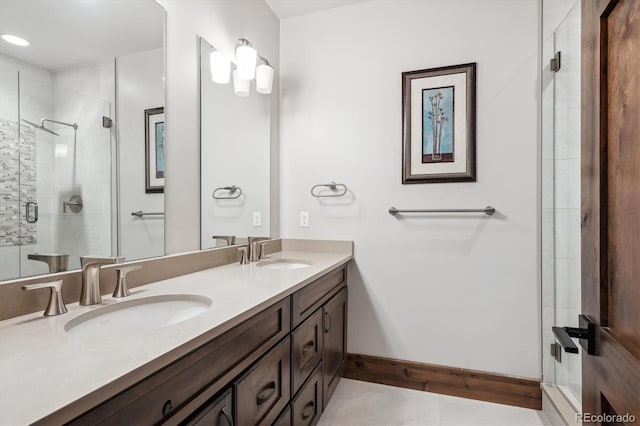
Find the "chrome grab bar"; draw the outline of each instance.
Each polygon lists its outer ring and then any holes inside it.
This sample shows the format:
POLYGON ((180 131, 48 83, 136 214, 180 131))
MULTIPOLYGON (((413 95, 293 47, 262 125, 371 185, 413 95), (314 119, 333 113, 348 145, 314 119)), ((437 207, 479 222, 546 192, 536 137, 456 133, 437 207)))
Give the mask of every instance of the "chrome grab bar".
POLYGON ((134 212, 131 212, 131 215, 134 216, 141 218, 144 216, 164 216, 165 213, 163 212, 149 212, 138 211, 134 212))
POLYGON ((225 199, 236 199, 241 196, 243 192, 241 188, 235 185, 231 185, 233 186, 221 187, 217 188, 213 191, 212 196, 213 198, 218 200, 225 199), (228 191, 230 196, 221 196, 216 194, 221 191, 228 191))
POLYGON ((325 184, 318 184, 313 186, 310 191, 312 196, 317 198, 334 197, 339 197, 343 196, 347 193, 348 189, 346 185, 337 183, 332 181, 332 182, 325 184), (333 194, 325 195, 321 195, 321 191, 314 192, 315 189, 321 187, 326 187, 335 193, 333 194))
POLYGON ((487 215, 491 216, 497 211, 493 206, 488 206, 483 209, 398 209, 394 207, 390 207, 388 212, 392 215, 395 215, 399 213, 484 213, 487 215))

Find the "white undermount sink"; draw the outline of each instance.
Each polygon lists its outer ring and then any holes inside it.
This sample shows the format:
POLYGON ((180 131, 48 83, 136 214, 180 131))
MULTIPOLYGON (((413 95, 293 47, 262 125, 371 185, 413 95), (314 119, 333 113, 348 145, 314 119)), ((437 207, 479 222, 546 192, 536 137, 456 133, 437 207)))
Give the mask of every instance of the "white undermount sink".
POLYGON ((308 267, 312 264, 308 261, 297 259, 269 259, 257 263, 257 266, 267 269, 299 269, 308 267))
POLYGON ((65 331, 73 335, 99 337, 145 332, 169 326, 192 318, 208 310, 212 303, 208 297, 186 294, 172 294, 147 297, 120 302, 85 313, 71 320, 65 324, 65 331))

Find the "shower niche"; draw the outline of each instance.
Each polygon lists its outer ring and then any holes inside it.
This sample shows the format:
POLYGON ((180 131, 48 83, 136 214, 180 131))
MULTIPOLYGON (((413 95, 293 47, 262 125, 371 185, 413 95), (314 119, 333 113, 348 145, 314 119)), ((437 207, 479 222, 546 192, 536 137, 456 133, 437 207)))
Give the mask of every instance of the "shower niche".
POLYGON ((164 220, 162 216, 149 220, 130 215, 132 211, 164 211, 164 195, 145 193, 145 109, 164 107, 164 9, 152 0, 134 0, 123 2, 64 0, 53 2, 46 0, 4 0, 0 6, 0 33, 10 33, 28 40, 29 46, 12 45, 0 39, 0 281, 10 279, 79 268, 79 255, 124 256, 130 259, 164 255, 164 220))

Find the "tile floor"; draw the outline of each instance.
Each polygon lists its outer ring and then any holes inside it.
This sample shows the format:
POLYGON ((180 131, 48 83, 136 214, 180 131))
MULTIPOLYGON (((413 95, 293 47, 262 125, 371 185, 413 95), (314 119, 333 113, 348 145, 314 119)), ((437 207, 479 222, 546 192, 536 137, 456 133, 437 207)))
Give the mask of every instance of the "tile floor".
POLYGON ((549 424, 541 411, 442 395, 346 379, 342 379, 320 420, 319 426, 353 426, 357 425, 370 426, 431 425, 502 425, 506 426, 543 425, 549 424))

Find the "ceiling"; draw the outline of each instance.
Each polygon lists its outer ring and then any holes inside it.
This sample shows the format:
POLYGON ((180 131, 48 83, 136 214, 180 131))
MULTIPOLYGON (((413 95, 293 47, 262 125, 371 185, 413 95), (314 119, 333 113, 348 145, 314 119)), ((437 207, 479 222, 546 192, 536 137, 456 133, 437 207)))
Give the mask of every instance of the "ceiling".
POLYGON ((0 0, 0 33, 12 33, 27 39, 32 43, 30 47, 17 47, 0 40, 0 53, 48 70, 52 70, 162 47, 164 39, 164 9, 153 0, 0 0))
POLYGON ((265 0, 273 11, 280 19, 312 13, 323 10, 341 7, 363 2, 371 0, 265 0))

